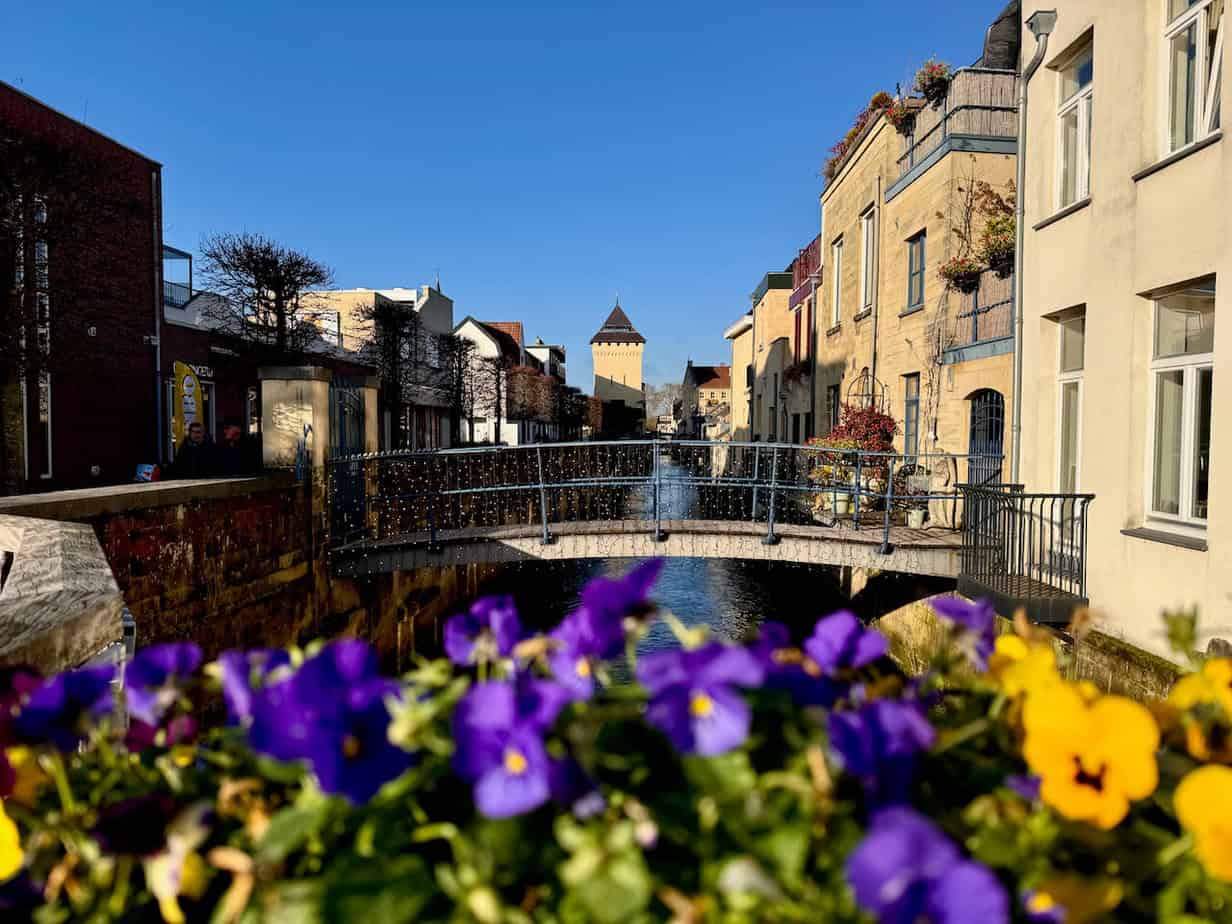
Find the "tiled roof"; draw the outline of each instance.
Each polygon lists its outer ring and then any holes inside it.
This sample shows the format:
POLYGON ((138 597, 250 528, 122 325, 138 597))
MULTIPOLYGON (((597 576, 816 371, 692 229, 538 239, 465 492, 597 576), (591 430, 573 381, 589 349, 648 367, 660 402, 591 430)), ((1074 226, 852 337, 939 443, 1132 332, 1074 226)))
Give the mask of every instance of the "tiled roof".
POLYGON ((520 335, 521 331, 521 322, 478 322, 497 342, 505 359, 515 365, 522 364, 522 352, 520 343, 509 330, 514 326, 520 335))
POLYGON ((694 381, 698 389, 730 389, 731 383, 731 367, 727 365, 713 366, 707 366, 693 365, 691 368, 694 381))
POLYGON ((645 339, 633 326, 630 320, 619 305, 616 305, 601 328, 591 339, 590 343, 644 343, 645 339))
POLYGON ((518 344, 519 348, 524 344, 523 322, 519 321, 489 321, 484 323, 488 326, 506 333, 518 344))

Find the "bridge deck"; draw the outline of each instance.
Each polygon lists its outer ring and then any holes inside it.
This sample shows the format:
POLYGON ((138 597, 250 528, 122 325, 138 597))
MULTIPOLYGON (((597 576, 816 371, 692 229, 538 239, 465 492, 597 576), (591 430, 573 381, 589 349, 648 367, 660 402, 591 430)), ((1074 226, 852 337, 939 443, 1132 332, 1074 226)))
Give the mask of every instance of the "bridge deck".
POLYGON ((550 523, 553 544, 542 545, 542 526, 471 527, 438 531, 434 539, 426 530, 383 539, 356 541, 332 550, 331 557, 335 572, 353 575, 473 562, 543 558, 644 557, 659 555, 678 557, 753 558, 852 566, 956 577, 961 535, 953 530, 891 527, 891 554, 879 554, 885 530, 871 522, 857 531, 848 520, 834 525, 776 525, 777 545, 762 544, 768 528, 765 523, 712 520, 662 520, 666 540, 654 542, 654 522, 643 519, 623 520, 550 523))

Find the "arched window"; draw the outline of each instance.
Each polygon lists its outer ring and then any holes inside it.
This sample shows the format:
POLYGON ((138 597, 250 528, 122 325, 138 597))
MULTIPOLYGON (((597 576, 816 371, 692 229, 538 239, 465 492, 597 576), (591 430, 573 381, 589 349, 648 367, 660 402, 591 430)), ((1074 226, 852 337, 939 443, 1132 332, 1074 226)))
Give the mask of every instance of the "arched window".
POLYGON ((972 457, 969 461, 969 482, 976 485, 1000 482, 1004 444, 1004 399, 1000 392, 992 389, 981 389, 969 395, 970 411, 969 451, 972 457))

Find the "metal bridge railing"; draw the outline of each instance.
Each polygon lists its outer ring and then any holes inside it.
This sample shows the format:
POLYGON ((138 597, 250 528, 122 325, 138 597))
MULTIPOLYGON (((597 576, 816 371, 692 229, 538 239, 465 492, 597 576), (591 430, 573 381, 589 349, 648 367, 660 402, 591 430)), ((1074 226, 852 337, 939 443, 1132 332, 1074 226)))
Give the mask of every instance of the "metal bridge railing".
POLYGON ((425 541, 436 547, 444 531, 477 527, 536 526, 544 543, 553 542, 553 525, 585 521, 642 521, 650 534, 662 539, 668 521, 707 520, 757 523, 767 544, 779 542, 777 528, 784 524, 816 524, 857 530, 880 529, 882 551, 891 552, 893 528, 930 526, 956 531, 963 518, 959 483, 999 481, 1001 455, 874 453, 823 445, 694 441, 626 440, 474 448, 428 452, 392 452, 337 458, 328 462, 333 548, 360 542, 425 541))
POLYGON ((1086 603, 1086 563, 1088 508, 1095 495, 1026 493, 1021 485, 980 486, 961 485, 965 516, 963 524, 959 590, 970 595, 992 597, 1010 610, 1023 606, 1036 620, 1067 623, 1075 607, 1086 603))

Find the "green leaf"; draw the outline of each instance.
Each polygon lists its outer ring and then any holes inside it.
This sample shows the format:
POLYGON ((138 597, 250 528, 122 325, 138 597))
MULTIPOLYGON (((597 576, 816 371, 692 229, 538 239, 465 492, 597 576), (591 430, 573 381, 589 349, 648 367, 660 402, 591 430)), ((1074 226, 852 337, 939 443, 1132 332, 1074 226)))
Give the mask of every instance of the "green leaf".
POLYGON ((588 914, 589 920, 602 924, 618 924, 632 920, 648 906, 652 895, 652 885, 649 871, 640 852, 630 851, 605 862, 593 875, 581 879, 573 888, 573 893, 588 914))
POLYGON ((273 816, 267 829, 256 848, 256 858, 260 864, 273 864, 279 862, 306 843, 310 837, 318 831, 328 816, 332 802, 317 793, 309 793, 305 791, 296 803, 280 811, 273 816))
POLYGON ((717 757, 691 757, 684 761, 686 774, 698 793, 707 793, 723 803, 742 798, 756 785, 757 777, 750 764, 748 755, 745 751, 736 750, 717 757))
POLYGON ((321 909, 322 924, 351 924, 356 921, 365 924, 400 924, 416 920, 437 892, 424 860, 415 855, 404 855, 384 861, 355 857, 335 862, 325 883, 321 909))

